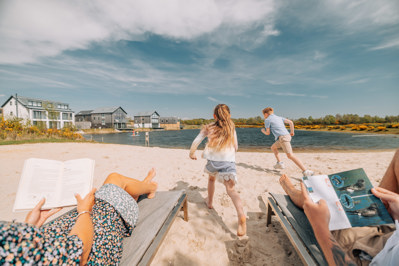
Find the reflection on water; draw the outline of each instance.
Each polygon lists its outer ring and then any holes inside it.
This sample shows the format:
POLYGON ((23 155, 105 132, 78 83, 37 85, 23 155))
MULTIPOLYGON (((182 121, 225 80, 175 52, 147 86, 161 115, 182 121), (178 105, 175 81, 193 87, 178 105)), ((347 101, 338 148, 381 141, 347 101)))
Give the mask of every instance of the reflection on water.
MULTIPOLYGON (((366 150, 370 149, 374 150, 391 149, 395 149, 399 147, 399 136, 393 135, 362 135, 349 133, 333 132, 328 132, 306 131, 296 130, 291 143, 294 149, 298 150, 366 150)), ((199 132, 198 128, 197 130, 163 131, 154 131, 150 132, 150 147, 180 148, 189 149, 193 140, 199 132)), ((262 134, 259 128, 237 128, 237 134, 239 146, 239 150, 252 151, 256 151, 269 149, 274 142, 274 137, 262 134)), ((139 136, 132 136, 132 132, 123 132, 125 133, 109 134, 83 135, 87 139, 99 142, 143 146, 145 142, 145 134, 141 131, 139 136)), ((202 143, 199 148, 203 148, 205 143, 202 143)))

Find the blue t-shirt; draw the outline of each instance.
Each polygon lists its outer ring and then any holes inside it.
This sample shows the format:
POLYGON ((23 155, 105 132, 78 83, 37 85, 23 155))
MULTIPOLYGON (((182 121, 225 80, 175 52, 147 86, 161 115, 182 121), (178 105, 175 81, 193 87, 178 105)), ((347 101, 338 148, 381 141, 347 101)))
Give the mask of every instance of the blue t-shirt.
POLYGON ((289 133, 285 126, 284 121, 287 118, 280 117, 276 115, 272 114, 266 119, 265 120, 265 129, 270 128, 270 129, 272 133, 275 137, 275 140, 277 140, 279 136, 282 136, 290 134, 289 133))

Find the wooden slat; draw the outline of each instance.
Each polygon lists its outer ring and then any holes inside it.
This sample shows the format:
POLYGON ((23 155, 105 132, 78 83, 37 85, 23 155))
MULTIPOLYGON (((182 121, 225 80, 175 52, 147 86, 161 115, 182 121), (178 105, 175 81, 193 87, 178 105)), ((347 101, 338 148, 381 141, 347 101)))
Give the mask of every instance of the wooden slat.
POLYGON ((162 242, 170 228, 178 213, 181 209, 183 204, 186 200, 186 194, 183 194, 174 208, 159 231, 156 235, 153 241, 138 264, 140 266, 149 265, 153 259, 162 242))
POLYGON ((269 202, 274 202, 278 207, 278 211, 281 212, 284 218, 295 232, 314 260, 318 265, 327 265, 327 262, 316 239, 311 226, 303 210, 294 205, 294 204, 287 195, 269 193, 271 196, 269 202))
POLYGON ((139 202, 139 219, 136 227, 133 231, 132 236, 125 239, 123 243, 123 253, 121 261, 121 265, 137 265, 147 253, 151 255, 151 259, 154 254, 150 254, 156 250, 149 250, 149 249, 158 236, 164 238, 163 232, 168 232, 163 229, 166 226, 168 228, 176 216, 179 209, 181 209, 186 195, 184 191, 165 191, 161 192, 157 192, 155 198, 151 199, 144 199, 139 202))
POLYGON ((317 265, 312 257, 308 252, 307 248, 306 247, 293 228, 281 211, 277 205, 274 199, 270 197, 269 196, 266 200, 264 197, 265 202, 269 205, 278 219, 290 241, 294 247, 297 253, 301 259, 305 266, 306 265, 317 265))

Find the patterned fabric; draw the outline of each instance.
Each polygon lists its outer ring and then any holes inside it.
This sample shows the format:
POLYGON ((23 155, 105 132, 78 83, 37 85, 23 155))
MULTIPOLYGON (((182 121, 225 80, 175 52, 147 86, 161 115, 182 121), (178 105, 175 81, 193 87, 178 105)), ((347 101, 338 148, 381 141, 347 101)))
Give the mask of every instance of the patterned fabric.
POLYGON ((126 191, 117 186, 113 184, 105 184, 96 192, 95 197, 103 200, 111 204, 121 215, 124 221, 131 226, 134 227, 137 222, 138 218, 139 210, 137 203, 126 191))
MULTIPOLYGON (((79 264, 80 257, 82 253, 82 241, 76 236, 68 236, 68 235, 75 223, 77 215, 76 208, 50 222, 39 229, 32 227, 25 228, 20 224, 14 224, 14 228, 4 227, 0 227, 0 239, 1 243, 0 256, 0 265, 9 261, 11 265, 17 262, 36 264, 41 261, 53 263, 57 265, 68 265, 79 264), (19 247, 11 246, 11 242, 18 242, 19 247), (18 232, 18 234, 12 232, 18 232)), ((93 245, 89 256, 88 265, 114 265, 119 263, 122 255, 122 242, 125 237, 130 236, 137 220, 138 216, 138 207, 136 202, 131 197, 127 198, 127 193, 122 189, 112 184, 108 184, 101 187, 96 194, 95 204, 92 211, 92 219, 94 227, 93 245), (122 217, 127 217, 125 221, 122 217)))
POLYGON ((0 265, 22 265, 26 264, 31 265, 46 265, 50 264, 57 265, 79 265, 83 244, 81 240, 76 236, 58 235, 55 237, 44 232, 41 229, 26 223, 0 222, 0 265))

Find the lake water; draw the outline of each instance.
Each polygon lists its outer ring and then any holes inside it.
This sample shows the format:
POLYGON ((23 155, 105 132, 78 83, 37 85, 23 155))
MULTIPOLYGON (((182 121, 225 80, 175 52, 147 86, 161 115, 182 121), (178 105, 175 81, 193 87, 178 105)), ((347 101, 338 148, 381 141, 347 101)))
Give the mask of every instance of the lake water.
MULTIPOLYGON (((295 151, 332 150, 378 150, 395 149, 399 147, 399 135, 358 134, 354 133, 328 132, 306 131, 296 130, 291 143, 295 151)), ((199 132, 198 128, 197 130, 163 131, 154 131, 150 132, 150 147, 178 148, 189 149, 192 142, 199 132)), ((239 146, 239 150, 244 151, 258 151, 268 149, 274 142, 274 136, 267 136, 261 133, 260 128, 236 128, 239 146)), ((103 134, 83 135, 87 139, 99 142, 120 144, 144 146, 145 140, 145 132, 139 132, 140 136, 132 136, 132 132, 125 132, 114 134, 103 134)), ((204 143, 201 143, 200 149, 204 147, 204 143)))

